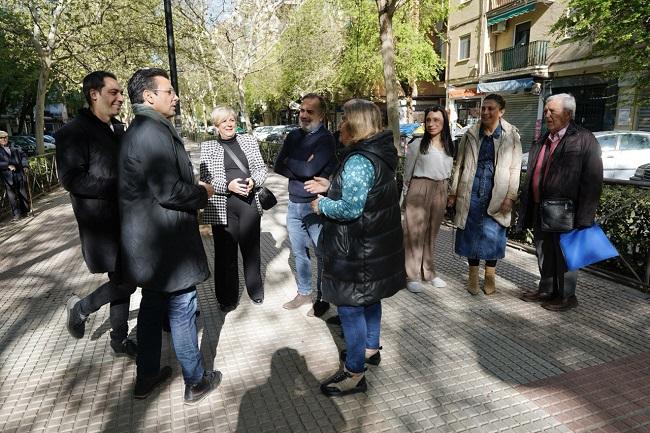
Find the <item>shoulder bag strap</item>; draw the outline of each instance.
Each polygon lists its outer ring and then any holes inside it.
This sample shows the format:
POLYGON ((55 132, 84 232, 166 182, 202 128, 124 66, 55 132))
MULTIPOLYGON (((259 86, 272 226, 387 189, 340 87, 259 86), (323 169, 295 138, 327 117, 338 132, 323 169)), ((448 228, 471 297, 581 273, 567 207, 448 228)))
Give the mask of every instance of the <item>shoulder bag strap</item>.
POLYGON ((242 172, 247 173, 250 175, 250 170, 246 169, 242 162, 240 160, 228 146, 225 146, 220 143, 219 143, 224 150, 231 158, 242 172))

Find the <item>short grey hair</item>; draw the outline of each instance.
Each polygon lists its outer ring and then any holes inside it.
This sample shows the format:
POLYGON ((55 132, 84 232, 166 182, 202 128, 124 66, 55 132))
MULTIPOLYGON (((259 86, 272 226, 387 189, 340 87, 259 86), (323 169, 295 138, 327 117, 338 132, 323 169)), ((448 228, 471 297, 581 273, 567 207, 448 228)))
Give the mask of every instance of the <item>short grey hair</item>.
POLYGON ((237 116, 233 108, 229 106, 221 105, 214 108, 211 114, 211 119, 214 126, 217 126, 228 118, 232 116, 236 121, 237 116))
POLYGON ((576 105, 576 101, 574 96, 570 94, 564 93, 552 95, 546 99, 546 104, 553 101, 558 100, 562 105, 564 109, 570 113, 571 119, 575 119, 576 105))

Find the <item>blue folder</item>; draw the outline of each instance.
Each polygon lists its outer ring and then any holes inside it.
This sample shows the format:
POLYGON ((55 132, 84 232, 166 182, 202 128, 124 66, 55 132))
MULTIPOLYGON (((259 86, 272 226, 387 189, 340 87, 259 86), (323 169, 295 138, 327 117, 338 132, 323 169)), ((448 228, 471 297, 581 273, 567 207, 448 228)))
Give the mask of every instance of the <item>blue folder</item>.
POLYGON ((616 249, 609 240, 606 235, 598 224, 595 224, 590 227, 573 230, 560 235, 560 244, 568 270, 573 271, 604 260, 615 257, 619 255, 616 249))

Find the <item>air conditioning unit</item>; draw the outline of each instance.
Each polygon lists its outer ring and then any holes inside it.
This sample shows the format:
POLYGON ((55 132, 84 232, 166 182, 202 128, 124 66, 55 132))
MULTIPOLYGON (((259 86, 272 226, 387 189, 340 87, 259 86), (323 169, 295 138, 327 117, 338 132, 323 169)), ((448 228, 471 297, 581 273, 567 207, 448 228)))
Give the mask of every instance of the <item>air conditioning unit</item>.
POLYGON ((492 26, 493 30, 491 31, 496 34, 502 33, 506 31, 507 25, 507 21, 502 21, 492 26))

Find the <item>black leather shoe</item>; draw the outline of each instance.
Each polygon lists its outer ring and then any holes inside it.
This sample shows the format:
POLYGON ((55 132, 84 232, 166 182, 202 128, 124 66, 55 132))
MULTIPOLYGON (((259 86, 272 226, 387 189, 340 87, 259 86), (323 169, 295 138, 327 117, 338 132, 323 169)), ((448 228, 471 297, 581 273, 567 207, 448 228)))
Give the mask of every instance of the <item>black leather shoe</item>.
POLYGON ((132 359, 136 359, 137 351, 137 345, 133 340, 125 339, 121 341, 115 340, 111 340, 110 345, 113 350, 113 357, 128 357, 132 359))
POLYGON ((570 310, 578 306, 577 296, 571 296, 569 297, 559 298, 553 301, 546 302, 541 305, 544 309, 557 312, 566 311, 570 310))
POLYGON ((82 317, 80 311, 80 298, 76 295, 71 296, 66 304, 67 319, 66 324, 67 329, 70 335, 77 339, 83 338, 85 331, 85 322, 86 318, 82 317))
POLYGON ((253 305, 262 305, 264 301, 264 299, 262 298, 258 298, 256 299, 252 299, 251 301, 253 305))
POLYGON ((157 387, 170 378, 172 374, 172 369, 168 366, 164 366, 159 372, 157 376, 151 378, 143 377, 136 377, 136 381, 133 395, 135 399, 144 399, 148 397, 157 387))
POLYGON ((198 384, 188 385, 185 386, 184 401, 185 404, 195 404, 209 394, 213 390, 217 388, 221 381, 222 373, 218 371, 205 371, 202 380, 198 384))
POLYGON ((558 296, 554 293, 534 291, 528 291, 523 294, 520 299, 526 302, 549 302, 555 300, 558 296))
POLYGON ((327 302, 319 300, 315 301, 312 308, 307 314, 310 317, 321 317, 330 308, 330 304, 327 302))
MULTIPOLYGON (((380 350, 382 349, 381 345, 379 349, 376 353, 369 357, 365 358, 365 363, 371 365, 376 366, 380 364, 381 360, 380 350)), ((344 362, 346 361, 347 354, 347 350, 342 350, 340 354, 340 360, 344 362)))
POLYGON ((219 306, 220 310, 224 313, 227 313, 235 310, 237 306, 237 304, 233 304, 231 305, 221 305, 219 306))

